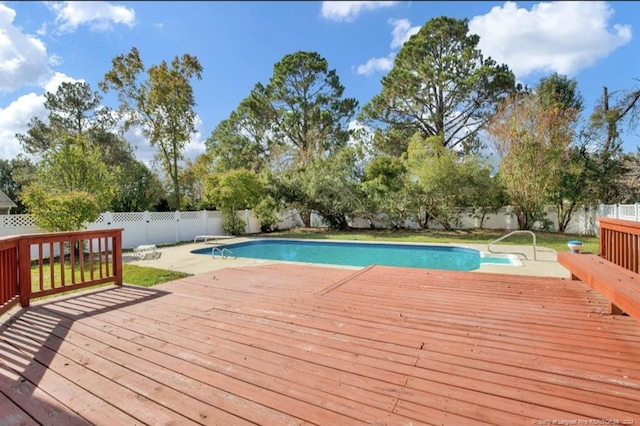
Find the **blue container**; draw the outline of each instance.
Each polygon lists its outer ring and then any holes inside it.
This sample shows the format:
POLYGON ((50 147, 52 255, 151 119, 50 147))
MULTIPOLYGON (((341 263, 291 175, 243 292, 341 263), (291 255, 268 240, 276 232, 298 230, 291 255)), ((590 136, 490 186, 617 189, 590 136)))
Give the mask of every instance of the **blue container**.
POLYGON ((579 253, 581 249, 583 244, 581 241, 577 240, 571 240, 569 241, 568 241, 567 245, 572 253, 579 253))

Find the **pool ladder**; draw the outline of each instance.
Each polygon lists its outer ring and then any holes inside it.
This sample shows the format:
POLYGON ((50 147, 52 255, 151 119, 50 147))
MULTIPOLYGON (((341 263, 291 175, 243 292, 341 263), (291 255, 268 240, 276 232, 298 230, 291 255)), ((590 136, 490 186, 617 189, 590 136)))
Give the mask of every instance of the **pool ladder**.
MULTIPOLYGON (((517 230, 509 233, 497 239, 490 242, 487 246, 487 250, 491 253, 500 253, 491 250, 491 245, 499 242, 513 235, 520 234, 530 234, 533 239, 533 256, 534 260, 537 260, 537 253, 536 238, 535 234, 531 231, 525 230, 517 230)), ((523 253, 510 253, 513 254, 523 255, 525 259, 527 259, 527 255, 523 253)))
POLYGON ((215 258, 217 252, 219 254, 221 259, 225 259, 230 256, 233 256, 235 260, 238 257, 230 250, 226 248, 213 247, 212 250, 212 258, 215 258))

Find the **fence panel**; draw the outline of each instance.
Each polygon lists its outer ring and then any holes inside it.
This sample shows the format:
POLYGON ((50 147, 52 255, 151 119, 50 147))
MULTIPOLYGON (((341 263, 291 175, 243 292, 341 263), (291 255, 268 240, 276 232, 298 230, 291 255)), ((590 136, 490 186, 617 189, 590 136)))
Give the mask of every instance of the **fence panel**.
POLYGON ((149 212, 149 221, 146 226, 147 232, 147 244, 158 244, 176 242, 176 227, 175 212, 149 212))
POLYGON ((176 241, 185 241, 192 240, 197 235, 201 235, 203 228, 203 222, 204 212, 200 211, 189 211, 187 212, 176 212, 177 217, 178 216, 176 241))
POLYGON ((223 227, 223 221, 221 213, 218 211, 207 211, 206 218, 206 232, 202 233, 205 235, 224 235, 225 233, 223 227))

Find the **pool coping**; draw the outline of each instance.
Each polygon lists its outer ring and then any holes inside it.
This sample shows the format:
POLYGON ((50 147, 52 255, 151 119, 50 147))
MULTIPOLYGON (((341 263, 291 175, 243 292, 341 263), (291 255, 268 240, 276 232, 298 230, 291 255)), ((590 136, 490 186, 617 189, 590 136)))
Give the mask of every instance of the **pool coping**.
MULTIPOLYGON (((481 259, 490 257, 498 259, 509 259, 511 263, 494 263, 481 261, 481 265, 485 263, 492 265, 511 267, 520 267, 524 265, 518 254, 510 253, 499 253, 484 251, 474 247, 452 243, 401 242, 391 241, 349 240, 321 239, 297 238, 260 237, 258 238, 246 238, 241 241, 223 242, 212 245, 222 249, 232 246, 263 241, 275 241, 305 243, 347 244, 358 245, 362 245, 366 244, 380 246, 386 245, 393 246, 406 246, 435 247, 446 249, 454 249, 471 250, 478 253, 481 259)), ((255 258, 257 259, 288 263, 316 264, 334 266, 352 266, 358 268, 365 268, 370 265, 359 266, 327 263, 323 262, 319 263, 304 261, 290 261, 279 259, 273 259, 255 258)), ((204 249, 202 247, 189 250, 192 254, 202 255, 205 253, 192 253, 195 251, 204 249)), ((387 265, 387 266, 410 267, 414 267, 421 268, 418 266, 387 265)), ((431 268, 422 268, 425 269, 433 269, 431 268)))
MULTIPOLYGON (((470 272, 514 274, 519 275, 549 277, 570 278, 570 272, 557 263, 557 256, 554 250, 538 247, 537 254, 537 260, 533 260, 533 247, 520 245, 502 245, 494 246, 494 252, 489 252, 486 244, 429 243, 417 242, 371 241, 353 240, 299 239, 287 238, 287 240, 346 242, 413 245, 453 246, 474 249, 494 255, 506 255, 518 253, 524 255, 520 259, 522 266, 493 264, 483 263, 480 268, 470 272)), ((193 249, 217 246, 213 244, 199 242, 162 248, 163 255, 158 259, 142 260, 136 259, 128 253, 123 253, 123 262, 139 265, 184 272, 192 274, 197 274, 230 267, 254 266, 278 263, 286 263, 304 265, 313 265, 333 268, 362 269, 362 267, 312 263, 240 258, 213 259, 209 256, 190 253, 193 249)), ((224 241, 223 245, 261 239, 274 239, 270 237, 238 237, 224 241)))

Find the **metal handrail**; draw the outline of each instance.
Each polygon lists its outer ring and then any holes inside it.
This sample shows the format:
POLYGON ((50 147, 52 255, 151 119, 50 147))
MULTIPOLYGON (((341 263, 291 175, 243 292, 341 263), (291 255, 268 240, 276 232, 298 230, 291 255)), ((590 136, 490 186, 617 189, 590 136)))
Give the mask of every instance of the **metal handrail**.
POLYGON ((234 259, 237 259, 237 255, 236 255, 230 250, 226 248, 213 247, 212 250, 212 258, 215 258, 216 251, 219 252, 221 258, 224 259, 230 256, 234 256, 234 259))
MULTIPOLYGON (((509 233, 495 240, 490 242, 487 246, 487 250, 491 253, 499 253, 491 250, 491 245, 501 241, 513 235, 518 234, 530 234, 533 238, 533 254, 534 260, 537 260, 537 253, 536 238, 535 234, 531 231, 525 230, 517 230, 509 233)), ((512 253, 514 254, 518 254, 522 255, 527 258, 526 254, 522 253, 512 253)))

